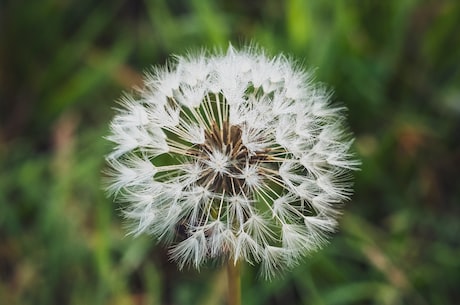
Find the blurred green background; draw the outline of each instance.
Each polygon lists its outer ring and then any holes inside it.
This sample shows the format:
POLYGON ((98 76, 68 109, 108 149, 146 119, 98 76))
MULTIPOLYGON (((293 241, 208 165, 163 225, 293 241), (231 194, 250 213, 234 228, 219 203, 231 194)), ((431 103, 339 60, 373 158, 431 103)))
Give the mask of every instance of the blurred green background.
POLYGON ((328 84, 335 89, 335 99, 349 107, 349 121, 356 138, 355 150, 363 163, 361 172, 356 173, 355 194, 347 206, 338 232, 323 250, 312 255, 298 268, 271 283, 257 278, 257 268, 245 266, 243 281, 243 305, 282 304, 336 305, 343 304, 460 304, 460 182, 460 0, 384 0, 288 1, 135 0, 42 0, 38 1, 4 0, 0 3, 0 304, 223 304, 222 296, 225 292, 225 273, 210 267, 198 273, 191 271, 178 272, 150 237, 128 238, 117 207, 101 190, 101 171, 110 146, 103 138, 108 132, 108 123, 113 115, 114 100, 141 80, 142 72, 154 64, 163 64, 171 53, 182 54, 191 49, 221 47, 254 41, 274 54, 281 52, 292 55, 316 70, 317 80, 328 84))

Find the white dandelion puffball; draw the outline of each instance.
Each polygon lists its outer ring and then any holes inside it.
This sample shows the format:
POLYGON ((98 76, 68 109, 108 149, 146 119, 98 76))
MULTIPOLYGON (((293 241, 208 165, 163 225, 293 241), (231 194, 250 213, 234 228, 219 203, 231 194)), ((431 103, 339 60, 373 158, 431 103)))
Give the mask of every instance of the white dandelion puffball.
POLYGON ((329 92, 321 86, 314 84, 310 73, 301 69, 285 56, 268 57, 260 48, 250 47, 238 50, 230 46, 225 53, 209 53, 204 51, 196 55, 178 56, 167 67, 158 67, 145 77, 145 87, 134 96, 127 94, 119 101, 122 107, 111 122, 109 140, 115 143, 114 151, 108 156, 108 192, 125 205, 124 214, 131 221, 133 234, 146 233, 168 246, 170 256, 181 268, 188 266, 199 267, 210 259, 241 261, 260 264, 263 275, 270 278, 280 269, 292 267, 305 255, 321 246, 336 227, 341 205, 351 195, 350 171, 358 167, 359 163, 350 152, 351 140, 344 125, 344 108, 331 106, 329 92))

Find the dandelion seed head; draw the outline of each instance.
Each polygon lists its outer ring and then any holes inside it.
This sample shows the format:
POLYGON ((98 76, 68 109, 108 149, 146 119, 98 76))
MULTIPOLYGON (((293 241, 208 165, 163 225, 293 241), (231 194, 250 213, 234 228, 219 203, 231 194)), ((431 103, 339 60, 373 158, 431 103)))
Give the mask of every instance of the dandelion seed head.
POLYGON ((145 86, 138 96, 127 95, 120 102, 121 107, 111 123, 111 133, 107 138, 114 143, 113 152, 107 156, 109 168, 107 191, 125 204, 125 216, 132 224, 132 234, 150 234, 170 248, 170 255, 180 268, 187 266, 198 268, 211 259, 243 261, 253 264, 260 264, 263 276, 271 278, 279 271, 294 266, 303 257, 322 246, 336 227, 341 205, 351 194, 350 171, 359 168, 359 163, 350 151, 351 142, 344 123, 344 107, 334 107, 330 101, 330 92, 312 82, 312 75, 284 56, 269 57, 259 48, 249 47, 238 50, 230 46, 226 52, 209 53, 205 51, 194 55, 178 56, 166 67, 156 67, 145 78, 145 86))

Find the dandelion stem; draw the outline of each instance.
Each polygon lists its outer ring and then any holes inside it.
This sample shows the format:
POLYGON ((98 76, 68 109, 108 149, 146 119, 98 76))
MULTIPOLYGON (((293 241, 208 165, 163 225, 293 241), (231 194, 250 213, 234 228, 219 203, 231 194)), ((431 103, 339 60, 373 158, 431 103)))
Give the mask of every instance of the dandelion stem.
POLYGON ((241 286, 240 263, 239 261, 235 262, 235 261, 229 258, 227 265, 228 288, 228 305, 241 305, 241 286))

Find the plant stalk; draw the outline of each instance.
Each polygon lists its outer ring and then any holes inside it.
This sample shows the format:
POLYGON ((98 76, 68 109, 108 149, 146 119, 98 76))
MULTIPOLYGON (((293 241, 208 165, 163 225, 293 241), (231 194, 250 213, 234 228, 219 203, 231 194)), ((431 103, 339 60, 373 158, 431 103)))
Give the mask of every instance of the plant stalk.
POLYGON ((236 263, 231 259, 229 259, 227 263, 227 267, 228 289, 228 296, 227 294, 228 304, 226 305, 241 305, 241 282, 240 263, 238 260, 236 263))

